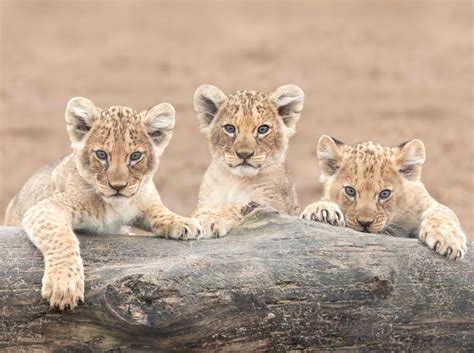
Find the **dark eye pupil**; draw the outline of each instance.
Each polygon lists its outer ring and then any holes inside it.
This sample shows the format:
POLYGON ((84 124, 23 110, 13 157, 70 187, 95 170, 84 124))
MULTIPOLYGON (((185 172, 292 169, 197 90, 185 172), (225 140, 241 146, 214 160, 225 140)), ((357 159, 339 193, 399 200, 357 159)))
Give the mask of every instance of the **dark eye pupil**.
POLYGON ((263 125, 258 128, 258 133, 263 134, 267 132, 268 132, 269 128, 269 126, 267 125, 263 125))
POLYGON ((383 198, 388 198, 390 196, 391 192, 389 190, 385 190, 381 192, 380 196, 383 198))

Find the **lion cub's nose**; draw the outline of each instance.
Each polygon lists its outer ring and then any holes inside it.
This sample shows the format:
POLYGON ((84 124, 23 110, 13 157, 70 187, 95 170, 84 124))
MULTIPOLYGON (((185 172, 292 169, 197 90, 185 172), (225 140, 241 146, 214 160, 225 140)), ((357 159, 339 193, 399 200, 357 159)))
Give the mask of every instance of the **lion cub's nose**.
POLYGON ((236 151, 236 155, 241 159, 245 160, 251 158, 254 154, 254 152, 244 151, 236 151))
POLYGON ((368 227, 374 223, 374 221, 373 219, 359 218, 358 217, 357 221, 364 229, 368 229, 368 227))
POLYGON ((115 183, 113 184, 109 182, 108 184, 110 188, 115 189, 113 190, 119 191, 123 190, 128 184, 128 183, 115 184, 115 183))

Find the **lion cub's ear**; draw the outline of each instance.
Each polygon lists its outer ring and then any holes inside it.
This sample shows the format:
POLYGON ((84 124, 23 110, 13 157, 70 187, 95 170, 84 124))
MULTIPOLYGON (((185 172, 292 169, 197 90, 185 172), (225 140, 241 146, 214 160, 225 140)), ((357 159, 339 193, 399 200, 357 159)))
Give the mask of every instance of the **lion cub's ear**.
POLYGON ((222 104, 227 100, 227 96, 218 88, 212 85, 205 84, 198 87, 195 92, 193 101, 194 109, 197 113, 198 118, 201 130, 205 130, 209 126, 216 116, 222 104))
POLYGON ((164 149, 168 144, 172 136, 172 134, 175 124, 175 109, 170 103, 162 103, 140 113, 142 117, 149 136, 157 147, 164 149))
POLYGON ((339 168, 342 160, 342 153, 340 148, 344 143, 340 141, 330 137, 324 134, 319 140, 317 148, 317 156, 319 160, 319 165, 322 173, 320 178, 321 182, 325 182, 326 178, 331 176, 335 174, 339 168))
POLYGON ((408 142, 406 142, 397 147, 396 162, 400 172, 406 179, 414 181, 419 180, 421 176, 422 166, 424 164, 426 157, 425 147, 422 141, 417 139, 415 139, 408 142))
POLYGON ((304 102, 304 94, 303 90, 299 87, 291 84, 287 84, 279 87, 273 92, 270 95, 270 99, 273 101, 277 108, 279 116, 280 116, 285 124, 290 130, 293 134, 295 132, 296 124, 300 117, 303 108, 304 102))
POLYGON ((68 133, 69 133, 70 139, 73 145, 81 141, 88 133, 93 123, 98 116, 100 109, 91 100, 81 97, 73 97, 67 104, 65 115, 68 133))

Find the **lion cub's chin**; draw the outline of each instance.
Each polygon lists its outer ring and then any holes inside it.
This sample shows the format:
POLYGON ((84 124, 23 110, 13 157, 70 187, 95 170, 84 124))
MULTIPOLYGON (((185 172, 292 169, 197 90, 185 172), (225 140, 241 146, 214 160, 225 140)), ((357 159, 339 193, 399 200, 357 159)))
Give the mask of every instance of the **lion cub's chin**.
POLYGON ((103 200, 107 203, 113 205, 119 205, 128 203, 133 197, 135 194, 131 196, 118 195, 120 196, 102 196, 103 200))
POLYGON ((260 169, 247 165, 242 165, 235 167, 231 167, 229 166, 231 173, 239 177, 252 177, 258 175, 260 169))

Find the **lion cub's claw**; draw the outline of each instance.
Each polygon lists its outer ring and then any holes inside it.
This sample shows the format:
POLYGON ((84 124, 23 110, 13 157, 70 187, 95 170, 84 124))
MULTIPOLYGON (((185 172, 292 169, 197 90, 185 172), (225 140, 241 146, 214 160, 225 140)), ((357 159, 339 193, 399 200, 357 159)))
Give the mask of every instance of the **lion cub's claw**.
POLYGON ((265 218, 274 216, 280 214, 277 210, 272 207, 265 205, 252 201, 247 204, 241 208, 240 212, 242 216, 247 218, 252 216, 256 216, 258 218, 265 218))
POLYGON ((205 236, 205 231, 198 219, 178 216, 175 220, 173 220, 169 228, 167 236, 172 239, 185 240, 190 240, 201 239, 205 236))
POLYGON ((309 205, 305 209, 302 213, 300 217, 301 219, 310 220, 330 224, 336 226, 344 226, 345 224, 344 217, 342 212, 337 204, 333 202, 327 201, 320 201, 309 205))
POLYGON ((257 202, 251 201, 241 208, 241 212, 240 210, 242 216, 246 216, 250 214, 253 211, 258 208, 260 208, 263 206, 257 202))
POLYGON ((227 221, 220 219, 215 218, 211 216, 202 216, 198 217, 204 229, 204 238, 208 239, 211 238, 217 238, 226 236, 230 231, 232 229, 232 225, 227 221))
POLYGON ((450 259, 456 261, 462 258, 467 251, 466 238, 462 230, 458 226, 450 224, 443 224, 443 222, 430 219, 426 219, 421 225, 420 230, 420 240, 427 244, 432 249, 437 253, 450 259))
POLYGON ((42 281, 42 297, 50 303, 51 308, 57 308, 60 310, 73 309, 77 306, 79 302, 84 302, 84 276, 81 268, 64 266, 60 269, 55 269, 47 270, 44 275, 42 281))

